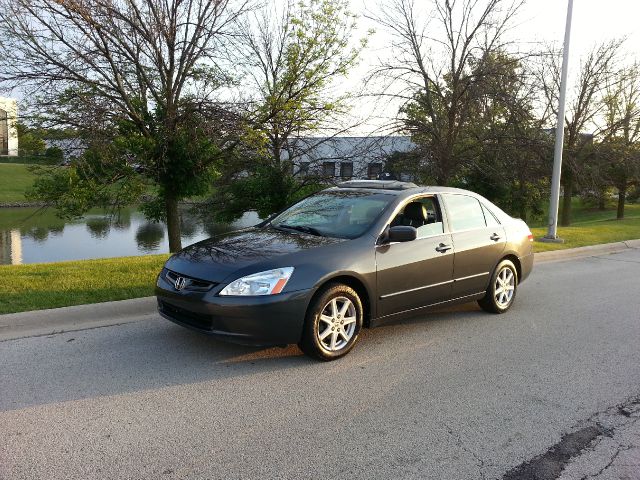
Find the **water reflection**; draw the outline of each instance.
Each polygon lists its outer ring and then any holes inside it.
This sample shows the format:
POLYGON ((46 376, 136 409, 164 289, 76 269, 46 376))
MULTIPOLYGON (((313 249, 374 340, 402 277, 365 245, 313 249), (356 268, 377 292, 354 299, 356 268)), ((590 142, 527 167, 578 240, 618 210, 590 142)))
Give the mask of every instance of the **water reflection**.
POLYGON ((0 264, 11 264, 18 265, 22 263, 22 241, 19 230, 7 230, 3 231, 0 231, 0 264))
POLYGON ((49 235, 49 229, 41 226, 37 226, 39 227, 34 227, 28 231, 26 235, 38 243, 42 243, 48 239, 49 235))
POLYGON ((86 228, 92 237, 98 239, 103 239, 109 234, 111 226, 111 219, 108 217, 103 217, 101 218, 91 218, 86 220, 86 228))
MULTIPOLYGON (((162 223, 153 223, 146 220, 142 213, 132 208, 122 210, 119 216, 113 217, 99 211, 92 211, 82 219, 64 220, 57 218, 52 210, 41 211, 35 208, 0 208, 0 264, 13 264, 57 261, 90 258, 129 256, 168 252, 168 239, 166 235, 166 226, 162 223)), ((258 223, 259 219, 255 213, 249 212, 239 221, 231 225, 214 223, 210 215, 202 212, 196 215, 185 209, 182 213, 182 240, 184 246, 203 240, 213 235, 250 226, 258 223)))
POLYGON ((55 225, 49 227, 49 233, 52 235, 56 236, 62 234, 64 231, 64 225, 55 225))
POLYGON ((164 230, 163 226, 157 223, 145 223, 138 227, 135 238, 138 246, 145 252, 153 252, 159 249, 161 242, 164 237, 164 230))
POLYGON ((195 216, 191 215, 181 217, 181 233, 183 238, 190 239, 194 237, 194 236, 198 234, 198 224, 202 222, 195 222, 194 220, 195 216))
POLYGON ((121 210, 112 220, 112 225, 115 229, 120 230, 128 230, 131 226, 131 211, 127 210, 121 210))

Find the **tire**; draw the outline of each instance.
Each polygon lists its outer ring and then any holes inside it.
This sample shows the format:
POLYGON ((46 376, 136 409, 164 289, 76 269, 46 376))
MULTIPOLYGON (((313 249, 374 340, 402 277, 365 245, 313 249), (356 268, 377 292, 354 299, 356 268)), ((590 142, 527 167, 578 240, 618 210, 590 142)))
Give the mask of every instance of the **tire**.
POLYGON ((511 260, 502 260, 496 267, 491 277, 491 280, 484 297, 478 301, 479 306, 487 312, 501 314, 506 312, 513 304, 515 300, 518 283, 517 269, 511 260), (506 285, 507 290, 500 290, 506 285))
POLYGON ((345 355, 354 347, 363 324, 363 310, 362 303, 356 291, 347 285, 336 283, 325 286, 313 299, 307 311, 302 338, 299 344, 302 351, 309 356, 324 361, 329 361, 337 359, 345 355))

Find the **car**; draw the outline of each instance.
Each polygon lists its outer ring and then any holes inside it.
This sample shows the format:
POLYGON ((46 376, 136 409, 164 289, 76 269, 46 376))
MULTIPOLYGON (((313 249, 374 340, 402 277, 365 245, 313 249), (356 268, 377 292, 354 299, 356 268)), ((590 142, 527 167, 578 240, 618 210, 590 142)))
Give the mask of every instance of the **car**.
POLYGON ((297 343, 306 354, 321 360, 334 360, 347 354, 355 345, 362 329, 422 313, 431 307, 475 301, 487 312, 502 314, 512 308, 519 285, 529 276, 533 265, 532 233, 523 220, 513 218, 482 196, 466 190, 434 186, 422 187, 409 182, 368 180, 350 180, 309 196, 251 228, 216 236, 192 245, 171 256, 157 278, 156 291, 159 313, 175 323, 228 341, 250 345, 271 346, 297 343))

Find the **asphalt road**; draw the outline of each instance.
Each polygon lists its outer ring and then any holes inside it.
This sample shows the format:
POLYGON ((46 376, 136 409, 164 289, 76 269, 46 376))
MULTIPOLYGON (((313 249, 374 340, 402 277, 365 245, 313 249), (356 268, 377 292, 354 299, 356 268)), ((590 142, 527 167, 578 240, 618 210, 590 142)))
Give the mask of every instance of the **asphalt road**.
MULTIPOLYGON (((522 285, 513 309, 505 315, 484 314, 474 304, 444 310, 365 332, 359 345, 344 360, 321 364, 303 357, 296 347, 259 349, 227 345, 181 328, 159 318, 126 325, 0 342, 0 479, 88 479, 143 478, 176 479, 293 478, 354 479, 426 478, 441 479, 526 478, 524 467, 556 450, 572 431, 577 435, 604 434, 592 422, 606 411, 632 418, 622 406, 640 395, 640 249, 613 255, 538 265, 529 280, 522 285)), ((629 462, 630 479, 640 469, 629 462)), ((571 474, 580 475, 580 464, 575 463, 571 474)))

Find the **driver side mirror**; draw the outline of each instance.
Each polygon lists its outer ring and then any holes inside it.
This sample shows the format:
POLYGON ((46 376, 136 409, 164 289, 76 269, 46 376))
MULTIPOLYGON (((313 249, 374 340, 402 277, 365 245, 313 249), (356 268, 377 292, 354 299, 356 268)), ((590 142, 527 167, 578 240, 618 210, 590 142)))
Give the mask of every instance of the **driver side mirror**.
POLYGON ((388 229, 388 233, 387 238, 389 242, 403 242, 412 241, 417 238, 417 229, 411 226, 393 226, 388 229))

